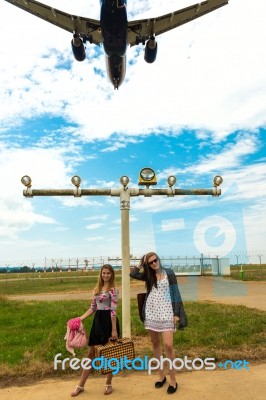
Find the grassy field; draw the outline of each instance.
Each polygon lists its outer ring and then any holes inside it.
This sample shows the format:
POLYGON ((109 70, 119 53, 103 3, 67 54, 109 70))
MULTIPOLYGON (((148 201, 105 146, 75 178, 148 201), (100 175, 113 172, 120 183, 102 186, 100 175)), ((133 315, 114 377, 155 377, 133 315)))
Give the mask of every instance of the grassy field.
POLYGON ((256 281, 261 280, 266 280, 266 264, 241 264, 243 265, 231 266, 230 269, 231 272, 230 276, 234 279, 240 279, 245 281, 256 280, 256 281))
MULTIPOLYGON (((75 271, 71 272, 61 272, 35 273, 29 273, 17 274, 13 273, 3 274, 0 275, 0 295, 10 294, 8 295, 43 293, 68 292, 78 290, 89 290, 94 288, 99 275, 99 271, 90 271, 84 272, 80 271, 78 272, 75 271)), ((119 286, 121 283, 121 272, 116 272, 116 282, 119 286)))
MULTIPOLYGON (((66 330, 66 323, 68 319, 81 315, 90 306, 83 301, 29 302, 10 301, 2 297, 0 301, 1 319, 0 342, 0 374, 2 385, 9 384, 16 376, 16 382, 23 382, 42 377, 61 375, 80 374, 80 371, 74 373, 69 369, 62 371, 53 371, 53 357, 58 353, 62 353, 62 358, 70 356, 65 347, 64 337, 66 330)), ((229 359, 246 359, 249 363, 258 362, 266 360, 265 332, 266 324, 265 312, 240 306, 232 306, 221 304, 189 302, 185 305, 189 320, 189 327, 182 331, 178 331, 174 336, 176 357, 215 357, 217 361, 229 359)), ((132 300, 131 304, 132 326, 132 335, 137 356, 151 355, 151 346, 146 332, 138 317, 136 301, 132 300)), ((84 321, 86 330, 89 331, 92 321, 92 317, 84 321)), ((78 350, 76 356, 81 357, 86 355, 86 350, 78 350)), ((121 304, 118 311, 118 317, 121 322, 121 304)))

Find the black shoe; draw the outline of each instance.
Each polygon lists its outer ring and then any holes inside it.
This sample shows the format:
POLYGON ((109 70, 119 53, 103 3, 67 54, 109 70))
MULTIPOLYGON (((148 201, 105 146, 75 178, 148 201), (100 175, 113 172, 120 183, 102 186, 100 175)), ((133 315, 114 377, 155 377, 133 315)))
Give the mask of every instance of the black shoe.
POLYGON ((163 381, 157 381, 155 384, 155 388, 161 388, 166 382, 166 377, 164 377, 163 381))
POLYGON ((170 385, 168 387, 167 392, 168 394, 172 394, 175 393, 178 387, 178 386, 177 382, 175 387, 174 387, 170 385))

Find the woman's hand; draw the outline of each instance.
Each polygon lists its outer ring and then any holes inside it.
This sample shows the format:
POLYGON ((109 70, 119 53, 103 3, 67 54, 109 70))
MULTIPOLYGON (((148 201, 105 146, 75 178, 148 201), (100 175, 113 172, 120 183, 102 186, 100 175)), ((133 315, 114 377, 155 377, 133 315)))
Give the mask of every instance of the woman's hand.
POLYGON ((109 339, 113 340, 116 340, 118 338, 117 331, 116 329, 113 329, 111 333, 111 338, 109 339))
POLYGON ((180 319, 178 316, 174 316, 173 318, 173 322, 175 326, 177 323, 178 321, 179 323, 180 319))
POLYGON ((137 268, 142 269, 143 268, 145 263, 146 263, 146 256, 147 255, 143 256, 140 262, 138 263, 137 268))

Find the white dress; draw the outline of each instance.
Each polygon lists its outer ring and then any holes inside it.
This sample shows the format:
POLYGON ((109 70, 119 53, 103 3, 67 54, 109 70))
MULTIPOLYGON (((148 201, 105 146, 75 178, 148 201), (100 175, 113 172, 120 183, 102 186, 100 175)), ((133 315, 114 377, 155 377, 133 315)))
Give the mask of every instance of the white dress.
POLYGON ((176 330, 175 326, 173 322, 173 311, 169 287, 169 282, 166 274, 163 279, 157 282, 157 289, 154 285, 151 291, 148 296, 146 303, 145 312, 145 320, 144 324, 145 328, 154 331, 161 332, 170 330, 174 331, 176 330))

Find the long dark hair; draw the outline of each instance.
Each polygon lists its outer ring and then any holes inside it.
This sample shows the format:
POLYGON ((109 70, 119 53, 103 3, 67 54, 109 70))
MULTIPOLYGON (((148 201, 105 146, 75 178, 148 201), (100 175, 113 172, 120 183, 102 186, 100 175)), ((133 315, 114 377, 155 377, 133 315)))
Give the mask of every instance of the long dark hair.
POLYGON ((158 260, 160 270, 162 270, 162 267, 160 259, 156 253, 154 252, 150 252, 146 254, 141 258, 141 264, 143 265, 144 271, 145 285, 148 293, 150 292, 153 286, 155 286, 157 289, 157 279, 155 270, 150 267, 148 263, 148 259, 152 256, 156 256, 156 257, 158 260))

